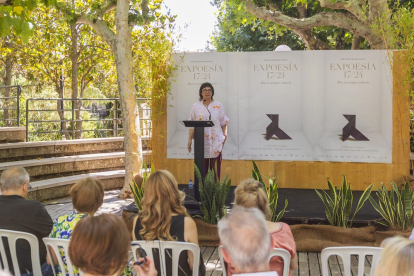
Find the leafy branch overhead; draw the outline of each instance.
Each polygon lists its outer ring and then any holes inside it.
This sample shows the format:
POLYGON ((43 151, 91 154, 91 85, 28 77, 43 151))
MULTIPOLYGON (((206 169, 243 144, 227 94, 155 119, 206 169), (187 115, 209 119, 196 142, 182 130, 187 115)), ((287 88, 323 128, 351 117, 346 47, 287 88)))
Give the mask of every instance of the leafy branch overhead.
POLYGON ((272 0, 216 0, 212 2, 222 9, 223 7, 235 17, 222 24, 225 30, 235 30, 241 27, 254 23, 251 27, 259 26, 258 28, 265 26, 269 31, 276 30, 276 33, 285 30, 289 30, 300 36, 308 49, 343 49, 343 45, 352 43, 352 49, 359 49, 366 41, 371 49, 385 49, 388 38, 378 33, 375 27, 380 22, 384 25, 392 25, 392 14, 401 7, 406 7, 411 10, 413 5, 410 1, 362 0, 343 1, 339 0, 288 0, 284 1, 272 0), (260 23, 254 22, 259 19, 260 23))
MULTIPOLYGON (((373 49, 383 49, 385 45, 381 37, 375 34, 374 29, 370 26, 384 14, 390 14, 387 1, 386 0, 366 1, 340 1, 318 0, 319 4, 324 10, 306 17, 300 18, 285 14, 283 9, 277 5, 277 1, 260 1, 246 0, 246 7, 249 12, 262 19, 271 21, 293 30, 301 36, 300 32, 311 30, 316 27, 327 26, 334 26, 348 30, 355 35, 365 38, 370 44, 373 49)), ((296 8, 299 6, 296 0, 296 8)))
POLYGON ((0 38, 7 36, 12 34, 21 36, 23 42, 27 42, 29 38, 33 33, 34 24, 31 18, 32 11, 39 5, 50 6, 56 4, 55 0, 33 0, 29 1, 21 0, 0 0, 0 38))

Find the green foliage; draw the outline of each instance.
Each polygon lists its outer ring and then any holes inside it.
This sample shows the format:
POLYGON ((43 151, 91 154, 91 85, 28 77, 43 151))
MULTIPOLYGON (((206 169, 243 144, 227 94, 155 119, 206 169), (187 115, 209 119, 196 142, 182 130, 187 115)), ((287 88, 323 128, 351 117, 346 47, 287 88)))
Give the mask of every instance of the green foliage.
MULTIPOLYGON (((405 73, 406 74, 402 84, 406 86, 408 94, 413 101, 414 92, 413 87, 414 83, 412 73, 414 69, 414 12, 413 3, 404 1, 398 1, 393 5, 393 10, 381 15, 372 25, 372 27, 378 36, 386 43, 386 47, 388 51, 400 50, 404 50, 399 53, 402 57, 405 63, 404 65, 407 69, 405 73)), ((393 62, 392 55, 389 51, 389 62, 392 68, 393 66, 393 62)))
POLYGON ((414 152, 414 113, 412 109, 410 109, 410 151, 413 152, 414 152))
POLYGON ((242 51, 272 51, 279 45, 285 44, 290 46, 294 50, 300 50, 304 49, 304 44, 296 34, 273 23, 266 21, 261 21, 251 14, 247 12, 244 2, 225 1, 219 6, 218 21, 215 32, 211 38, 213 47, 219 52, 242 51))
POLYGON ((172 59, 173 48, 176 41, 173 33, 174 23, 176 16, 168 13, 164 14, 160 13, 162 0, 153 0, 150 6, 151 14, 153 15, 151 24, 142 26, 142 28, 134 28, 132 32, 133 38, 133 46, 134 85, 139 97, 147 98, 151 98, 152 111, 151 115, 153 124, 159 123, 159 119, 164 112, 164 108, 165 98, 170 89, 171 78, 174 67, 172 59))
POLYGON ((40 5, 47 6, 56 5, 56 0, 12 0, 14 1, 9 0, 2 4, 0 4, 0 37, 4 37, 12 34, 20 36, 24 43, 28 41, 29 37, 33 35, 34 23, 31 18, 33 10, 40 5))
POLYGON ((229 179, 227 174, 221 182, 218 179, 216 183, 214 170, 209 170, 203 181, 198 166, 194 165, 195 173, 199 182, 199 188, 201 200, 201 210, 203 214, 202 219, 206 222, 210 224, 217 224, 218 220, 225 216, 227 212, 227 209, 225 205, 225 201, 227 197, 231 184, 231 180, 229 179))
MULTIPOLYGON (((414 78, 412 72, 414 72, 414 7, 414 2, 410 1, 393 1, 392 9, 387 13, 382 14, 372 25, 372 27, 378 36, 385 42, 388 55, 388 61, 393 71, 394 71, 394 61, 392 51, 398 50, 399 60, 404 62, 403 66, 400 66, 395 72, 399 74, 399 85, 405 87, 406 91, 405 90, 406 95, 410 97, 411 101, 410 110, 410 148, 413 153, 414 149, 414 134, 413 113, 412 108, 414 101, 414 78)), ((406 108, 400 116, 406 116, 407 112, 406 108)), ((411 166, 414 166, 413 161, 411 161, 411 166)), ((403 137, 398 137, 403 141, 403 137)), ((404 131, 400 131, 400 133, 404 133, 404 131)))
MULTIPOLYGON (((305 41, 296 33, 290 29, 267 20, 263 20, 248 12, 246 8, 246 1, 234 0, 213 0, 213 4, 219 7, 218 18, 218 23, 212 38, 212 43, 217 51, 266 51, 273 50, 280 45, 287 45, 293 50, 303 50, 305 47, 305 41)), ((286 16, 291 17, 294 21, 301 18, 298 11, 298 7, 301 6, 306 10, 305 17, 309 18, 315 15, 324 12, 335 12, 335 10, 322 8, 318 0, 307 1, 301 0, 276 1, 272 0, 257 0, 253 3, 263 8, 279 12, 286 16)), ((353 33, 349 30, 333 26, 319 26, 311 29, 313 36, 321 41, 327 48, 336 49, 350 49, 352 45, 353 33)), ((369 46, 363 38, 360 44, 361 49, 369 48, 369 46)))
MULTIPOLYGON (((13 75, 23 75, 27 85, 38 85, 36 91, 23 97, 28 98, 72 98, 72 42, 70 24, 74 24, 80 14, 93 18, 101 7, 102 1, 94 0, 84 1, 76 0, 74 10, 71 2, 61 1, 50 7, 36 4, 31 11, 31 19, 34 33, 25 45, 16 33, 0 41, 0 65, 6 55, 13 55, 13 75), (60 86, 60 82, 63 74, 64 90, 60 86), (51 96, 53 90, 57 91, 51 96)), ((167 95, 169 88, 168 79, 174 66, 171 59, 174 42, 172 31, 175 15, 160 13, 162 0, 150 0, 148 4, 149 14, 148 22, 143 23, 139 20, 134 23, 143 25, 132 29, 133 79, 138 96, 151 98, 158 103, 163 103, 162 99, 167 95)), ((76 28, 78 36, 77 45, 78 72, 77 76, 78 90, 78 97, 87 98, 118 98, 117 72, 114 62, 114 56, 109 46, 104 43, 99 35, 87 24, 77 24, 76 28)), ((88 122, 84 121, 81 127, 85 130, 93 130, 82 133, 82 138, 92 138, 112 135, 111 131, 104 132, 99 129, 111 129, 114 121, 98 122, 88 122)), ((60 122, 51 124, 37 123, 30 126, 32 131, 49 131, 60 130, 60 122)), ((56 112, 40 112, 32 118, 37 121, 46 120, 60 120, 56 112)), ((52 133, 44 133, 32 138, 36 140, 52 140, 66 138, 52 133)), ((109 27, 114 31, 114 11, 106 13, 102 18, 109 27)), ((130 14, 141 10, 141 1, 130 1, 130 14)), ((44 109, 56 109, 58 105, 51 103, 39 104, 44 109)), ((82 119, 94 119, 92 114, 83 111, 79 113, 82 119)), ((84 101, 82 107, 90 106, 92 101, 84 101)), ((71 112, 65 112, 65 119, 71 119, 71 112)), ((3 66, 0 66, 0 77, 4 78, 3 66)), ((71 109, 70 105, 65 104, 65 109, 71 109)), ((25 106, 24 102, 21 110, 23 114, 25 106)), ((68 124, 68 131, 73 127, 68 124)), ((21 117, 25 122, 24 113, 21 117)), ((159 115, 156 111, 152 115, 159 115)), ((121 130, 118 135, 123 135, 121 130)))
POLYGON ((408 183, 405 183, 400 190, 395 183, 391 181, 392 190, 388 191, 384 184, 381 184, 381 187, 377 187, 377 191, 376 194, 378 198, 378 204, 371 195, 369 198, 371 204, 382 217, 384 221, 379 221, 380 224, 394 228, 405 230, 410 229, 414 227, 414 218, 413 214, 414 208, 413 191, 409 187, 408 183))
POLYGON ((318 195, 322 201, 325 207, 325 213, 330 225, 335 226, 347 228, 352 226, 353 221, 356 214, 363 206, 366 201, 370 196, 373 184, 366 188, 358 202, 356 209, 350 221, 351 210, 353 202, 353 196, 350 184, 348 184, 344 174, 342 186, 338 193, 337 186, 333 186, 328 179, 328 185, 330 194, 323 190, 322 189, 321 193, 316 190, 315 191, 318 195))
POLYGON ((278 192, 278 187, 277 176, 276 176, 272 179, 268 177, 267 176, 269 184, 267 187, 264 183, 263 179, 259 170, 254 160, 253 163, 252 178, 261 183, 262 183, 263 186, 265 190, 268 200, 271 213, 271 215, 270 219, 272 222, 276 222, 280 220, 283 216, 288 205, 288 201, 286 198, 285 203, 285 204, 282 210, 278 213, 277 214, 278 192))
POLYGON ((144 195, 145 187, 146 182, 151 173, 152 173, 156 170, 155 169, 152 163, 151 166, 151 168, 149 174, 147 171, 147 166, 144 162, 143 168, 144 172, 143 174, 143 178, 141 186, 139 187, 135 181, 133 177, 133 179, 132 183, 129 184, 131 190, 134 198, 135 205, 137 206, 138 210, 142 210, 141 201, 144 195))

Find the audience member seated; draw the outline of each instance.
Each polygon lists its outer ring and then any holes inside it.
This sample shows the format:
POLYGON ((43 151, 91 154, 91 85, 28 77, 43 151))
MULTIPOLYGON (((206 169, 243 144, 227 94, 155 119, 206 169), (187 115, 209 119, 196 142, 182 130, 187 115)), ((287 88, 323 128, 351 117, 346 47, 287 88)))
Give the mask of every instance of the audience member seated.
MULTIPOLYGON (((142 208, 138 216, 134 219, 132 235, 134 240, 144 240, 148 241, 157 240, 164 240, 188 242, 198 244, 198 237, 196 225, 194 221, 188 214, 185 208, 181 203, 177 182, 174 177, 170 172, 164 170, 160 170, 152 173, 147 180, 145 186, 144 196, 141 202, 142 208)), ((181 276, 189 276, 192 274, 193 254, 189 252, 186 254, 181 254, 179 260, 179 270, 178 274, 181 276)), ((167 249, 166 260, 166 267, 162 268, 166 270, 166 275, 172 275, 171 254, 167 249)), ((199 276, 205 276, 205 268, 200 253, 200 259, 199 276)), ((160 268, 159 258, 155 257, 155 266, 159 272, 160 268)), ((154 256, 158 256, 157 251, 154 251, 154 256)))
MULTIPOLYGON (((236 206, 241 206, 246 208, 255 207, 262 211, 265 216, 270 220, 270 210, 267 196, 261 183, 253 179, 247 179, 238 185, 235 191, 235 200, 234 202, 236 206)), ((286 223, 266 221, 267 226, 270 233, 271 241, 271 248, 281 248, 286 250, 290 253, 291 259, 290 270, 294 270, 297 269, 298 265, 296 250, 296 245, 290 228, 286 223)), ((283 275, 283 259, 280 257, 272 257, 270 264, 270 269, 276 271, 279 275, 283 275)), ((230 263, 227 267, 228 276, 234 275, 234 267, 230 263)), ((289 275, 292 275, 291 271, 289 275)))
MULTIPOLYGON (((36 236, 39 241, 39 254, 42 267, 42 271, 43 275, 53 275, 52 269, 46 262, 46 248, 42 240, 43 238, 48 236, 52 228, 53 222, 50 216, 44 207, 40 202, 32 200, 27 200, 28 193, 31 188, 29 183, 30 177, 24 168, 19 167, 15 167, 3 171, 0 180, 0 185, 2 193, 0 196, 0 229, 3 229, 30 233, 36 236)), ((32 265, 30 245, 26 241, 20 240, 17 243, 17 253, 21 275, 30 275, 32 270, 32 265)), ((9 263, 9 267, 13 267, 10 256, 8 254, 9 263)), ((6 251, 9 250, 8 245, 6 245, 6 251)))
POLYGON ((389 238, 382 242, 381 247, 384 247, 379 263, 376 269, 376 276, 389 276, 393 275, 404 276, 414 276, 414 241, 405 238, 400 236, 389 238))
MULTIPOLYGON (((95 212, 100 208, 103 202, 104 194, 104 188, 102 183, 100 180, 88 177, 77 182, 70 190, 70 194, 74 210, 68 214, 58 217, 54 223, 53 228, 49 236, 51 238, 70 239, 73 230, 79 221, 87 216, 94 216, 95 212)), ((57 266, 58 275, 62 274, 59 266, 57 266)), ((78 275, 78 270, 75 266, 74 271, 75 275, 78 275)), ((54 265, 58 264, 56 259, 54 259, 54 265)), ((62 251, 59 253, 64 257, 64 252, 62 251)), ((64 260, 65 264, 66 267, 65 258, 64 260)))
POLYGON ((232 264, 233 268, 233 275, 242 274, 246 276, 277 276, 278 272, 270 271, 269 260, 270 253, 272 249, 271 245, 271 241, 266 221, 263 213, 256 208, 246 208, 239 206, 232 208, 232 212, 218 222, 218 228, 219 236, 223 246, 222 250, 222 254, 225 261, 232 264))
POLYGON ((13 276, 7 271, 5 271, 0 269, 0 276, 13 276))
POLYGON ((121 218, 115 215, 109 214, 103 214, 98 216, 88 216, 79 221, 72 234, 69 246, 69 256, 73 265, 79 268, 86 276, 99 275, 120 275, 128 261, 128 252, 130 249, 130 235, 125 224, 121 218))

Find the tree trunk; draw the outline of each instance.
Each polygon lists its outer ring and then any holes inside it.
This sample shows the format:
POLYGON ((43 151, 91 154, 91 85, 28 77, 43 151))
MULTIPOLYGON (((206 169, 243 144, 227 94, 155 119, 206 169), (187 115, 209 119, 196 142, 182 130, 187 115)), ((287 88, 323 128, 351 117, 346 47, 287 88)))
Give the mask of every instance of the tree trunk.
MULTIPOLYGON (((256 5, 252 0, 245 0, 247 11, 251 13, 261 20, 268 20, 291 29, 297 33, 297 31, 306 31, 311 30, 316 27, 327 26, 334 26, 349 30, 355 34, 365 38, 370 44, 372 49, 385 49, 385 44, 380 36, 377 35, 369 23, 359 19, 354 14, 345 12, 320 12, 310 17, 299 20, 298 19, 287 15, 280 11, 272 11, 256 5)), ((342 5, 344 10, 350 9, 348 1, 333 1, 336 4, 342 5)), ((385 0, 376 1, 381 2, 381 6, 385 0)), ((330 4, 332 1, 324 1, 330 4)), ((372 0, 370 6, 375 2, 372 0)), ((332 8, 332 4, 327 6, 332 8)))
POLYGON ((357 50, 360 49, 360 45, 362 38, 359 36, 354 34, 353 36, 352 45, 351 49, 353 50, 357 50))
POLYGON ((328 50, 330 49, 328 44, 319 39, 315 37, 312 31, 313 30, 298 30, 292 29, 295 33, 301 37, 305 43, 306 48, 309 50, 328 50))
MULTIPOLYGON (((64 115, 64 111, 58 111, 58 114, 61 121, 61 129, 64 135, 66 140, 70 140, 70 136, 68 132, 67 131, 67 126, 64 115)), ((64 86, 56 83, 55 86, 56 86, 56 90, 58 93, 60 98, 63 98, 64 96, 63 94, 64 90, 64 86)), ((57 110, 64 109, 64 101, 58 100, 57 103, 57 110)), ((61 82, 63 85, 63 81, 61 82)), ((61 76, 62 78, 63 79, 63 76, 61 76)))
MULTIPOLYGON (((12 54, 10 53, 6 56, 5 63, 5 73, 4 84, 5 86, 9 86, 11 85, 12 77, 12 54)), ((13 121, 8 120, 11 119, 9 115, 13 113, 8 111, 7 108, 11 108, 15 105, 11 104, 11 103, 10 99, 5 99, 4 106, 5 110, 4 111, 4 127, 11 126, 13 121)), ((5 88, 5 92, 4 97, 7 97, 6 98, 11 96, 10 89, 11 88, 5 88)), ((16 124, 17 126, 17 121, 16 124)))
MULTIPOLYGON (((296 34, 300 36, 305 43, 306 48, 309 50, 328 50, 330 46, 321 40, 315 37, 312 30, 302 30, 292 29, 296 34)), ((307 17, 308 15, 307 9, 305 5, 301 4, 297 4, 297 8, 299 15, 299 19, 303 19, 307 17)))
MULTIPOLYGON (((71 84, 72 88, 72 99, 78 99, 78 72, 79 68, 78 61, 78 32, 75 24, 70 25, 71 33, 71 38, 72 42, 71 51, 70 58, 71 56, 72 70, 72 80, 71 84)), ((80 112, 80 105, 81 107, 80 101, 76 100, 73 103, 73 107, 75 110, 75 117, 76 123, 72 121, 72 128, 75 129, 75 135, 71 138, 77 139, 81 139, 82 135, 82 120, 80 112)))
POLYGON ((117 71, 118 84, 122 113, 124 138, 125 160, 125 181, 124 186, 118 196, 122 198, 131 197, 131 191, 129 185, 132 181, 134 173, 139 173, 142 165, 142 150, 139 115, 133 83, 132 50, 132 45, 131 30, 128 24, 129 1, 125 0, 118 0, 117 5, 115 22, 117 31, 116 35, 116 39, 114 47, 114 53, 117 71))

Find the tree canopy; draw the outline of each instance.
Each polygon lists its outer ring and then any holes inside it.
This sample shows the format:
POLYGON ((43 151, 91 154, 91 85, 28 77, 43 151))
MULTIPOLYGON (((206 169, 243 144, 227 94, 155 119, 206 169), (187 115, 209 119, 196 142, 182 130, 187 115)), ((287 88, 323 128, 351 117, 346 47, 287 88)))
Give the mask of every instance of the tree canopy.
MULTIPOLYGON (((99 88, 103 89, 116 83, 116 87, 111 94, 120 98, 126 164, 125 183, 121 196, 128 196, 133 175, 140 172, 142 164, 142 152, 140 132, 140 120, 137 105, 137 95, 146 95, 154 98, 165 97, 168 86, 168 75, 171 71, 172 38, 171 33, 174 16, 160 13, 162 0, 14 0, 10 1, 0 0, 0 33, 4 41, 0 46, 9 49, 5 55, 0 57, 0 61, 8 62, 16 51, 25 56, 25 60, 20 61, 26 65, 28 79, 39 81, 55 87, 59 97, 63 97, 62 73, 64 70, 65 87, 70 89, 72 99, 83 95, 89 84, 100 84, 99 88), (19 38, 28 43, 24 45, 13 38, 19 38), (47 11, 47 5, 53 9, 47 11)), ((76 115, 76 131, 82 122, 79 111, 76 115)), ((80 101, 75 101, 75 109, 79 109, 80 101)), ((62 120, 65 114, 59 114, 62 120)))
POLYGON ((25 43, 33 33, 34 23, 32 19, 32 11, 40 4, 47 6, 56 4, 56 0, 0 0, 0 38, 9 35, 13 34, 21 36, 25 43))
POLYGON ((261 26, 266 26, 268 33, 281 34, 287 30, 295 33, 305 45, 307 49, 358 49, 362 48, 385 49, 387 38, 382 37, 377 31, 375 26, 381 25, 392 25, 391 15, 401 7, 411 9, 414 4, 410 1, 364 0, 277 0, 215 0, 214 4, 225 8, 227 21, 219 25, 220 29, 225 31, 221 34, 225 37, 226 32, 230 31, 233 35, 240 31, 246 26, 254 28, 258 19, 261 26))

